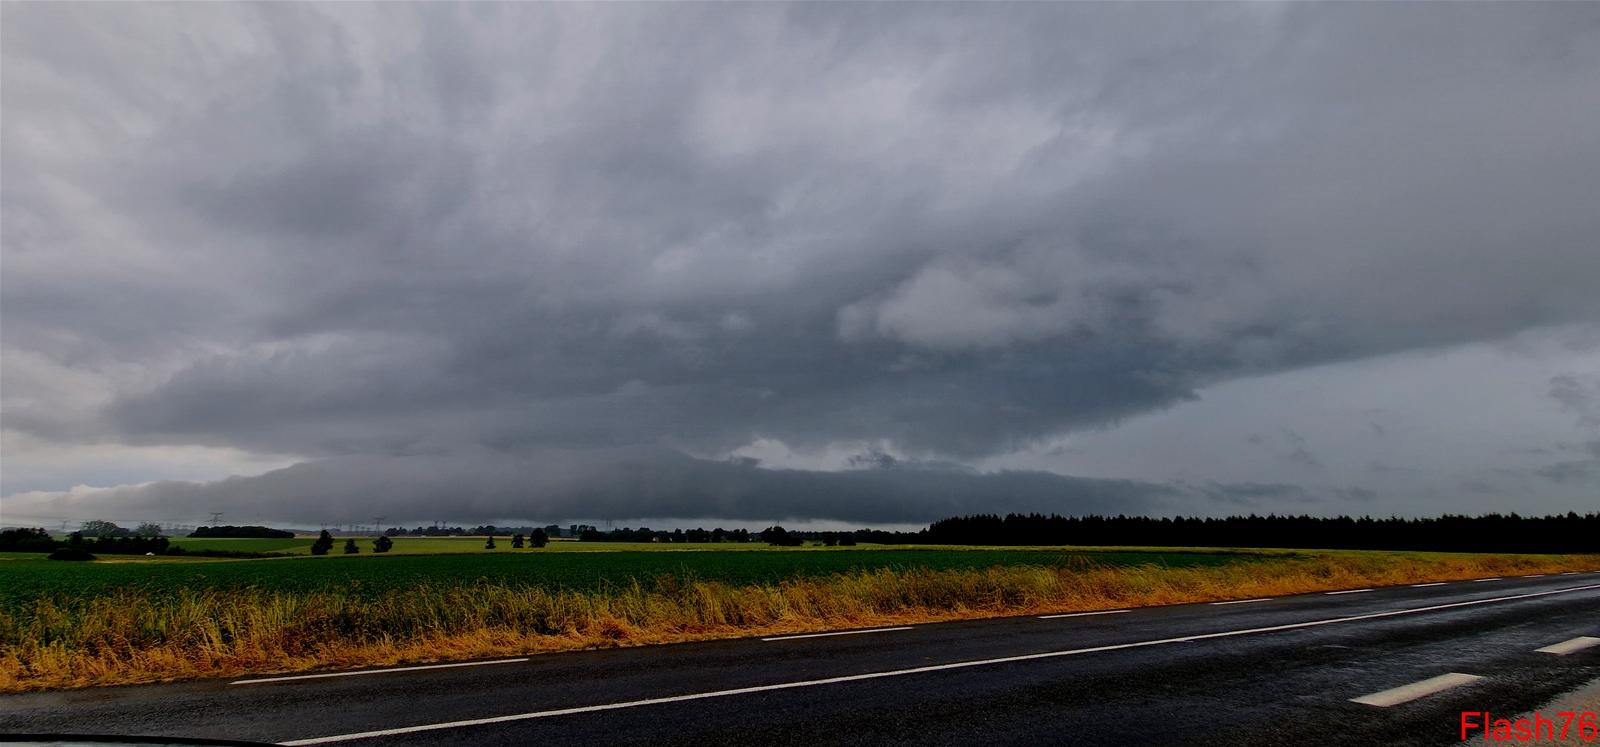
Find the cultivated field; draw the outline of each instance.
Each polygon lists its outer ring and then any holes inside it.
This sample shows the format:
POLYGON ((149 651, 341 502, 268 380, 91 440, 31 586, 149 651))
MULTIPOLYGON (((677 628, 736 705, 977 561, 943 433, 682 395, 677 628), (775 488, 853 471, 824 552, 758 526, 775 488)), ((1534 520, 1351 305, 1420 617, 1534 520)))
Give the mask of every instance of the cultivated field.
MULTIPOLYGON (((484 551, 481 539, 400 539, 414 554, 245 559, 113 558, 93 563, 54 562, 18 554, 0 557, 0 691, 10 691, 424 661, 953 619, 1217 600, 1423 581, 1600 568, 1600 556, 1492 555, 1336 551, 1099 551, 1083 548, 796 548, 552 543, 547 549, 484 551)), ((264 546, 300 540, 206 540, 220 550, 226 542, 264 546)))

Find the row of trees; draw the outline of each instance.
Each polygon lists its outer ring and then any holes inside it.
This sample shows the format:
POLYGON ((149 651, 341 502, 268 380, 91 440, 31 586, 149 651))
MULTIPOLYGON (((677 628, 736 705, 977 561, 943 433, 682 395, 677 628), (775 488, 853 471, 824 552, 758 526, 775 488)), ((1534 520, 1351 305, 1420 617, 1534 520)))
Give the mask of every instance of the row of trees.
POLYGON ((489 536, 521 533, 526 536, 536 529, 546 532, 547 536, 560 532, 560 528, 554 525, 543 527, 522 526, 518 527, 498 527, 494 525, 481 525, 469 528, 458 526, 436 526, 418 527, 408 530, 402 527, 392 527, 384 530, 383 534, 391 537, 408 536, 434 537, 443 536, 489 536))
POLYGON ((170 554, 173 549, 165 537, 135 536, 127 533, 113 536, 103 535, 90 539, 80 532, 73 532, 65 542, 54 538, 47 530, 40 528, 19 528, 0 531, 0 552, 31 552, 48 553, 66 547, 94 553, 122 555, 170 554))
MULTIPOLYGON (((310 549, 311 554, 320 556, 329 554, 335 545, 335 538, 326 530, 322 530, 310 549)), ((373 540, 373 553, 385 553, 392 549, 394 542, 389 536, 381 535, 373 540)), ((343 547, 343 554, 358 554, 360 549, 356 542, 355 538, 347 538, 343 547)))
MULTIPOLYGON (((1525 517, 1516 514, 1452 515, 1424 518, 1329 517, 1258 515, 1211 518, 1123 516, 1067 516, 1036 514, 984 514, 943 519, 917 532, 856 531, 850 532, 788 531, 777 525, 752 535, 748 530, 701 529, 658 531, 645 528, 604 531, 584 526, 581 541, 692 543, 743 542, 759 541, 776 546, 795 546, 811 541, 833 546, 868 542, 884 544, 923 544, 1261 547, 1319 549, 1359 549, 1482 552, 1575 553, 1600 552, 1600 513, 1525 517)), ((47 552, 67 545, 107 554, 179 554, 183 551, 160 536, 121 531, 109 522, 88 522, 99 535, 75 531, 64 544, 41 528, 0 531, 0 551, 47 552)), ((550 535, 541 527, 511 536, 512 548, 545 547, 550 535)), ((310 550, 316 555, 330 554, 336 542, 324 529, 310 550)), ((389 552, 394 542, 388 534, 373 539, 373 553, 389 552)), ((259 527, 227 527, 218 529, 280 532, 274 536, 293 534, 259 527)), ((344 553, 360 553, 354 538, 345 540, 344 553)), ((487 532, 486 550, 496 548, 494 532, 487 532)))
POLYGON ((1093 516, 1069 517, 1036 514, 978 515, 944 519, 919 532, 895 533, 897 541, 936 544, 1165 546, 1455 551, 1468 552, 1584 553, 1600 551, 1600 513, 1526 517, 1516 514, 1452 515, 1424 518, 1331 517, 1255 515, 1220 518, 1155 518, 1140 516, 1093 516))
POLYGON ((87 537, 123 537, 127 536, 142 537, 158 537, 163 535, 164 531, 160 524, 149 522, 145 522, 130 530, 122 527, 113 522, 105 520, 90 520, 83 523, 77 533, 87 537))
POLYGON ((602 531, 593 527, 587 527, 578 536, 579 541, 602 542, 651 542, 674 543, 745 543, 761 539, 760 534, 753 534, 747 529, 726 530, 720 527, 709 530, 703 528, 667 530, 655 530, 645 527, 636 529, 628 528, 602 531))

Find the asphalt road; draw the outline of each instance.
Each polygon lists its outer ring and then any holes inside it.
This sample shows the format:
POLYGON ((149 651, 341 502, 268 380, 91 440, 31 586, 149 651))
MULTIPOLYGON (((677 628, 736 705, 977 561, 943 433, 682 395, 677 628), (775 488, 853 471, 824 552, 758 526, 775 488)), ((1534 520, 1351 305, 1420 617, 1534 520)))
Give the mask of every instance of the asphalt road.
POLYGON ((1589 636, 1600 640, 1600 572, 1292 596, 1237 604, 1193 604, 1072 617, 1022 617, 921 625, 896 630, 774 640, 753 639, 547 655, 500 663, 238 682, 211 681, 0 697, 0 732, 188 736, 285 743, 362 745, 783 744, 1394 745, 1456 744, 1462 710, 1517 715, 1600 675, 1600 645, 1578 639, 1564 655, 1536 650, 1589 636), (1422 681, 1453 685, 1425 696, 1419 687, 1388 693, 1422 681))

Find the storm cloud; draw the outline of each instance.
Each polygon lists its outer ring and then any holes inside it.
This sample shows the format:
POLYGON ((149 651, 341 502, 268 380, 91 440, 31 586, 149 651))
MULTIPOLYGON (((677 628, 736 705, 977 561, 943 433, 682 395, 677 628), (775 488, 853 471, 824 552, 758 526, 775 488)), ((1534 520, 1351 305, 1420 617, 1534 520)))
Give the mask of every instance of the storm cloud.
POLYGON ((322 521, 366 520, 373 513, 419 521, 433 519, 471 523, 507 518, 612 520, 646 517, 696 517, 755 523, 822 518, 880 526, 926 522, 927 517, 991 512, 998 505, 1009 511, 1107 513, 1152 511, 1182 493, 1174 487, 1133 481, 1077 478, 1042 472, 981 473, 944 466, 897 463, 865 469, 818 471, 762 468, 748 460, 705 461, 660 448, 625 449, 495 452, 439 457, 350 456, 301 463, 253 477, 236 477, 210 483, 168 482, 89 492, 67 497, 19 495, 13 501, 51 500, 58 510, 130 517, 152 514, 204 515, 207 511, 293 522, 299 517, 322 517, 322 521))
MULTIPOLYGON (((8 467, 61 447, 111 446, 140 452, 201 446, 304 463, 219 483, 159 480, 102 497, 189 512, 201 491, 261 491, 295 521, 379 493, 420 512, 495 519, 532 494, 535 514, 555 518, 592 500, 618 516, 800 517, 910 523, 970 509, 1141 512, 1207 506, 1209 489, 1176 489, 1154 475, 1124 482, 1017 473, 792 470, 738 467, 724 458, 763 440, 812 451, 884 444, 896 454, 972 465, 1192 401, 1209 387, 1292 371, 1562 330, 1591 334, 1600 317, 1600 138, 1600 7, 1592 4, 1005 5, 5 4, 4 13, 0 354, 8 467)), ((1334 474, 1323 442, 1281 425, 1287 457, 1369 503, 1375 494, 1334 474)), ((0 492, 63 491, 76 483, 13 477, 0 492)), ((1263 476, 1252 483, 1294 505, 1307 490, 1263 476)), ((1593 484, 1587 470, 1546 477, 1593 484)))

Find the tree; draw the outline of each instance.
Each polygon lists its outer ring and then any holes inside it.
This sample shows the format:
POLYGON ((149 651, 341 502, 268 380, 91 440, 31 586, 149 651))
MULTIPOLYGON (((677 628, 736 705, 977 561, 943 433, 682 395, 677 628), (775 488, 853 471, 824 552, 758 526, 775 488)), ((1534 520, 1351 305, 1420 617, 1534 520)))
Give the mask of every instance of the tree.
POLYGON ((91 520, 83 523, 80 532, 88 536, 118 536, 128 534, 126 530, 112 522, 104 520, 91 520))
POLYGON ((385 553, 389 551, 394 544, 392 539, 389 536, 385 535, 377 538, 374 542, 373 552, 377 553, 385 553))
POLYGON ((545 530, 541 528, 535 528, 531 533, 529 537, 529 543, 532 548, 544 548, 548 542, 548 536, 545 530))
POLYGON ((334 545, 334 540, 330 533, 324 529, 310 548, 313 555, 326 555, 330 552, 334 545))
POLYGON ((491 535, 486 540, 485 549, 491 550, 496 548, 495 538, 491 535))
POLYGON ((344 554, 359 554, 359 549, 354 538, 347 538, 346 542, 343 549, 344 554))
POLYGON ((805 540, 801 537, 790 533, 781 526, 773 526, 761 532, 761 538, 770 545, 779 546, 801 546, 805 540))
POLYGON ((524 534, 518 533, 512 537, 512 549, 522 549, 524 546, 524 534))
POLYGON ((163 535, 163 530, 160 525, 152 522, 143 522, 134 531, 135 536, 148 537, 159 537, 163 535))

